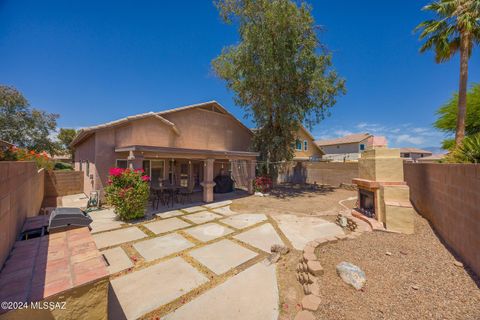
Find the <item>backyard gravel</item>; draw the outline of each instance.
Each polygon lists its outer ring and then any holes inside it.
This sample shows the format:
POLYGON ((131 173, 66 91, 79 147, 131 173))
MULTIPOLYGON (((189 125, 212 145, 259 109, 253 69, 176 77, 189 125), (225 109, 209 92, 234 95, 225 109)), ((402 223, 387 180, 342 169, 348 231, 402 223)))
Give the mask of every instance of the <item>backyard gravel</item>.
POLYGON ((325 271, 324 275, 320 276, 321 290, 321 304, 315 315, 319 319, 449 319, 476 320, 480 319, 480 292, 478 279, 462 267, 457 266, 456 259, 439 240, 426 220, 416 214, 415 219, 415 235, 408 235, 379 232, 367 233, 356 239, 336 242, 318 249, 317 253, 325 271), (367 281, 362 290, 358 291, 343 282, 334 269, 343 260, 357 265, 366 273, 367 281))

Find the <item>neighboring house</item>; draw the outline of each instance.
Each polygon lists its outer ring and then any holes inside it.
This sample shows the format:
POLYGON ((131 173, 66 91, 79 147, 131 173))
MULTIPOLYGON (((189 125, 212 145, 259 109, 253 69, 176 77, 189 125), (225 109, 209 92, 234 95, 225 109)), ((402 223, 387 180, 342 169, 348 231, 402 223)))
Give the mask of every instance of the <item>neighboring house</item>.
POLYGON ((296 161, 317 161, 322 158, 323 153, 321 149, 315 144, 314 137, 310 133, 305 127, 301 126, 297 132, 295 136, 295 140, 294 147, 295 154, 293 160, 296 161))
POLYGON ((438 163, 442 161, 445 158, 446 154, 431 154, 433 155, 422 157, 417 159, 416 162, 421 163, 438 163))
POLYGON ((6 150, 14 146, 13 144, 3 140, 0 140, 0 150, 6 150))
POLYGON ((367 148, 376 147, 386 147, 387 143, 386 138, 382 136, 374 136, 368 133, 360 133, 343 136, 339 138, 327 140, 316 140, 315 142, 324 153, 323 159, 335 161, 357 161, 360 156, 367 148))
POLYGON ((417 159, 427 157, 432 155, 432 152, 429 151, 416 148, 400 148, 400 156, 405 159, 403 160, 406 161, 412 161, 416 163, 417 159))
POLYGON ((168 183, 191 187, 203 190, 203 201, 208 202, 213 201, 214 177, 223 170, 231 170, 244 179, 243 185, 252 192, 251 180, 255 178, 256 152, 249 152, 253 133, 216 101, 212 101, 194 105, 158 112, 151 112, 132 116, 111 122, 87 128, 81 129, 71 144, 74 149, 75 169, 85 172, 85 192, 102 189, 106 185, 109 168, 116 167, 142 169, 150 176, 152 184, 168 183))

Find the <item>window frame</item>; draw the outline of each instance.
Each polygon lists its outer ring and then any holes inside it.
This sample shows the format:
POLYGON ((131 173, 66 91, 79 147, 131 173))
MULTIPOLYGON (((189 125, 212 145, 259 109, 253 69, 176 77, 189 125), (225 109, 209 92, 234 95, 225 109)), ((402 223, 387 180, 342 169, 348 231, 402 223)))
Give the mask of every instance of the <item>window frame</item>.
POLYGON ((365 144, 361 143, 360 145, 359 143, 359 150, 361 151, 365 151, 365 144))
POLYGON ((122 167, 119 166, 118 163, 120 161, 125 161, 126 163, 126 168, 122 168, 122 169, 127 169, 128 167, 128 159, 116 159, 115 162, 115 167, 120 168, 122 167))
POLYGON ((298 139, 296 139, 295 144, 295 150, 298 151, 302 151, 302 146, 303 148, 302 144, 302 141, 301 141, 298 139), (297 147, 300 145, 300 148, 297 147))
POLYGON ((303 149, 304 151, 308 151, 308 142, 309 141, 305 140, 303 142, 303 149))
POLYGON ((153 159, 147 158, 149 159, 144 159, 142 162, 142 170, 143 168, 143 161, 149 161, 149 169, 148 176, 151 177, 152 163, 152 161, 158 161, 163 162, 163 171, 162 178, 165 179, 166 166, 166 162, 165 159, 153 159))

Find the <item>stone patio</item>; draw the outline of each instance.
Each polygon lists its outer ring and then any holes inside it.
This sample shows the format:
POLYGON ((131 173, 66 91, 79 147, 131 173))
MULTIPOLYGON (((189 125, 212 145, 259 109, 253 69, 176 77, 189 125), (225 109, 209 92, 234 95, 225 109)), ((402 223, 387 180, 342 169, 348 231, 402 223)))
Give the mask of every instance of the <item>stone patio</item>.
POLYGON ((171 254, 184 250, 193 246, 194 245, 182 236, 176 233, 172 233, 164 236, 158 237, 148 240, 137 242, 133 246, 140 254, 145 260, 149 261, 157 259, 162 258, 171 254))
POLYGON ((222 216, 209 211, 202 211, 196 213, 185 216, 184 218, 194 223, 199 224, 211 221, 217 219, 224 217, 222 216))
POLYGON ((100 249, 116 245, 123 243, 132 241, 147 237, 146 234, 136 227, 129 227, 131 228, 126 228, 118 230, 101 233, 92 235, 98 248, 100 249))
POLYGON ((113 274, 122 271, 131 267, 133 267, 133 263, 123 249, 119 247, 114 247, 116 248, 108 249, 101 252, 105 257, 105 258, 109 265, 108 264, 107 268, 110 274, 113 274))
POLYGON ((145 227, 151 231, 156 234, 166 233, 167 232, 176 230, 191 226, 191 224, 177 218, 173 217, 165 220, 160 220, 153 222, 144 224, 144 228, 145 227))
POLYGON ((234 230, 224 226, 214 223, 208 223, 202 225, 185 230, 185 232, 200 241, 207 242, 217 238, 222 237, 234 232, 234 230))
POLYGON ((284 243, 271 224, 266 223, 260 226, 234 236, 234 238, 244 242, 268 253, 270 253, 271 246, 275 244, 284 245, 284 243))
POLYGON ((259 223, 268 219, 267 218, 264 214, 238 214, 240 215, 235 215, 221 220, 221 222, 238 229, 242 229, 259 223))

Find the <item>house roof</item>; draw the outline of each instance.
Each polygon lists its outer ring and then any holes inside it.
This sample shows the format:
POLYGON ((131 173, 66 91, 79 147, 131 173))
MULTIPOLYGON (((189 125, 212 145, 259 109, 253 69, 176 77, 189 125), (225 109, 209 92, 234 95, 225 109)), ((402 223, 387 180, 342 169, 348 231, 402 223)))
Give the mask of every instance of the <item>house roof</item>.
POLYGON ((335 145, 342 144, 357 143, 362 141, 372 136, 371 134, 367 133, 356 133, 358 134, 353 134, 344 136, 339 138, 326 140, 316 140, 315 142, 318 146, 322 146, 335 145))
POLYGON ((15 145, 13 144, 3 140, 0 140, 0 146, 12 147, 15 145))
POLYGON ((426 161, 424 162, 433 161, 437 161, 441 160, 445 158, 446 154, 432 154, 432 155, 421 158, 418 158, 417 161, 421 162, 426 161))
POLYGON ((163 115, 190 109, 197 108, 203 108, 210 105, 214 106, 224 113, 224 114, 228 115, 238 122, 243 127, 250 131, 250 129, 248 128, 216 101, 210 101, 206 102, 170 109, 158 112, 149 112, 126 117, 117 120, 94 126, 84 128, 80 129, 76 136, 71 143, 71 147, 75 145, 98 130, 112 127, 136 120, 151 117, 153 117, 159 120, 165 124, 171 127, 176 134, 180 134, 179 130, 174 123, 166 119, 163 115))
POLYGON ((400 148, 400 153, 417 153, 428 154, 432 154, 432 152, 430 151, 420 149, 416 148, 400 148))

